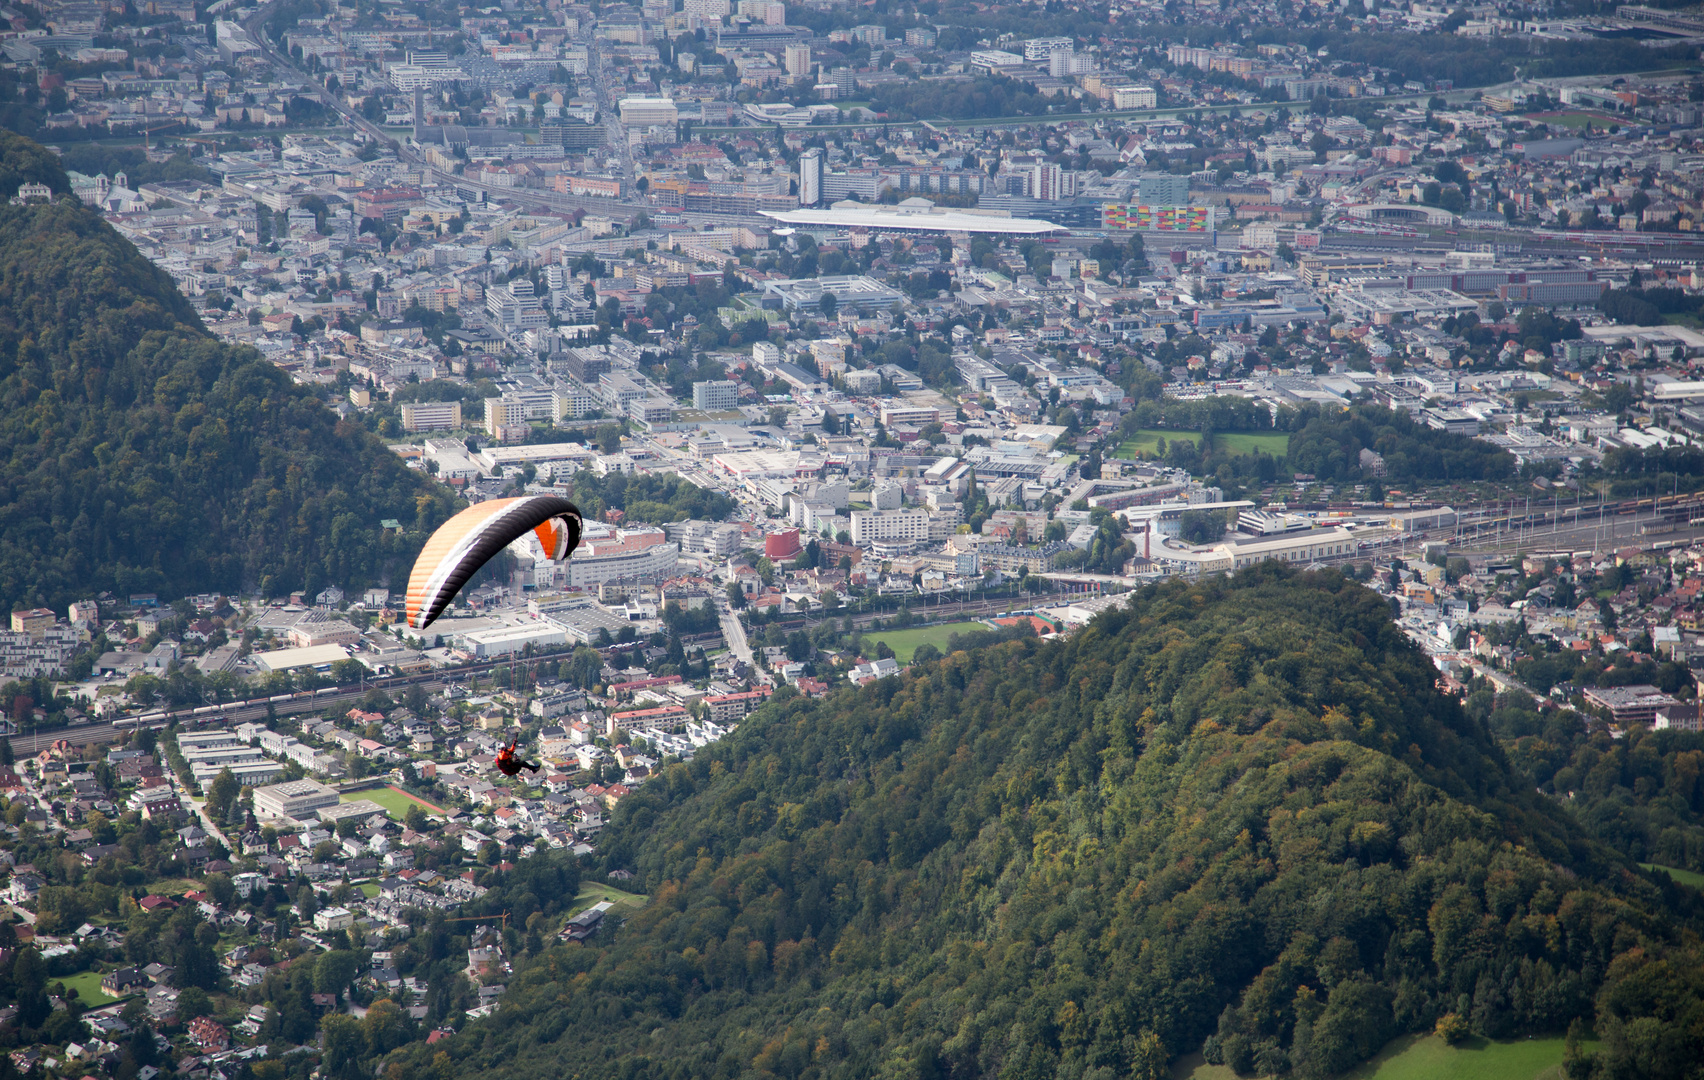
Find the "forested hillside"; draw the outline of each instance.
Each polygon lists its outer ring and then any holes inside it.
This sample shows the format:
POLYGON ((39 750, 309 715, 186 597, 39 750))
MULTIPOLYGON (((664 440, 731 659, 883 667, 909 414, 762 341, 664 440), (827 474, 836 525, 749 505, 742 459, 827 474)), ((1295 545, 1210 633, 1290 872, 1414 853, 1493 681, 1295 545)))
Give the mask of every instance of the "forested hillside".
POLYGON ((605 869, 633 868, 653 901, 617 933, 523 958, 501 1011, 446 1042, 402 1050, 417 1074, 480 1076, 1159 1078, 1175 1056, 1199 1050, 1243 1073, 1340 1074, 1402 1031, 1427 1030, 1449 1013, 1487 1036, 1566 1031, 1576 1019, 1594 1025, 1604 1044, 1595 1057, 1571 1051, 1573 1077, 1681 1077, 1697 1058, 1703 965, 1696 953, 1690 893, 1640 877, 1509 766, 1487 727, 1434 687, 1435 669, 1396 629, 1382 600, 1332 571, 1309 576, 1271 564, 1219 581, 1153 587, 1062 644, 1021 640, 946 656, 909 677, 771 705, 687 766, 674 766, 625 800, 602 844, 605 869))
POLYGON ((268 595, 331 584, 356 587, 402 577, 428 531, 455 509, 446 490, 407 469, 375 439, 337 417, 252 350, 225 345, 208 334, 170 279, 68 192, 66 175, 40 146, 0 131, 0 198, 8 198, 26 180, 41 180, 57 192, 53 203, 0 207, 0 603, 64 605, 100 591, 184 593, 258 588, 268 595), (403 522, 405 534, 386 534, 378 524, 387 517, 403 522))

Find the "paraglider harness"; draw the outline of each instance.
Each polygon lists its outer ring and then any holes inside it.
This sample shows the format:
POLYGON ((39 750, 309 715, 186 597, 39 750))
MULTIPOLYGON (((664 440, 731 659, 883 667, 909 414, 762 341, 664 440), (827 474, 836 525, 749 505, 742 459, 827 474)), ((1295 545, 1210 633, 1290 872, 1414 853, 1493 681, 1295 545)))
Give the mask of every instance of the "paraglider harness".
POLYGON ((512 777, 517 775, 521 769, 525 768, 535 773, 540 770, 540 765, 525 761, 518 757, 515 752, 518 741, 518 735, 508 746, 499 750, 496 756, 496 765, 503 774, 512 777))

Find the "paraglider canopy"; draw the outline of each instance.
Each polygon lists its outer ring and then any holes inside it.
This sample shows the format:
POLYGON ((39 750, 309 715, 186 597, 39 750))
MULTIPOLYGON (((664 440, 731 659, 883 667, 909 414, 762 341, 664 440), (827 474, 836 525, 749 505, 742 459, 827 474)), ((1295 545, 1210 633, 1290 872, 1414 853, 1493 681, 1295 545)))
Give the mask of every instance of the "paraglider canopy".
POLYGON ((582 532, 582 517, 570 501, 554 496, 536 495, 482 502, 466 509, 446 522, 429 538, 413 568, 408 587, 406 609, 407 625, 419 631, 433 623, 477 570, 508 545, 530 531, 536 534, 546 555, 556 561, 565 560, 577 546, 582 532))

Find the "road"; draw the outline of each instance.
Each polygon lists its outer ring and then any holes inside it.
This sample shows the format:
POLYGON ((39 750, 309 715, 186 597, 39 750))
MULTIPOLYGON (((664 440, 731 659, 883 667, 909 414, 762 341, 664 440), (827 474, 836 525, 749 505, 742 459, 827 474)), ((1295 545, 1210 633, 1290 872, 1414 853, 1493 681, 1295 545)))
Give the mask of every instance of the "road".
POLYGON ((273 0, 259 8, 242 24, 262 53, 275 67, 300 77, 312 89, 307 96, 338 113, 355 130, 359 131, 383 145, 391 145, 400 159, 411 164, 420 164, 419 158, 400 140, 394 139, 364 117, 350 110, 339 97, 328 93, 314 77, 295 64, 289 56, 276 50, 264 32, 265 22, 284 1, 273 0))
POLYGON ((725 641, 731 651, 749 667, 755 667, 754 658, 741 621, 733 611, 731 605, 725 597, 716 597, 716 603, 725 641))
POLYGON ((1499 692, 1514 690, 1524 693, 1535 699, 1544 699, 1547 695, 1539 694, 1512 676, 1477 662, 1470 662, 1469 667, 1478 675, 1490 681, 1499 692))

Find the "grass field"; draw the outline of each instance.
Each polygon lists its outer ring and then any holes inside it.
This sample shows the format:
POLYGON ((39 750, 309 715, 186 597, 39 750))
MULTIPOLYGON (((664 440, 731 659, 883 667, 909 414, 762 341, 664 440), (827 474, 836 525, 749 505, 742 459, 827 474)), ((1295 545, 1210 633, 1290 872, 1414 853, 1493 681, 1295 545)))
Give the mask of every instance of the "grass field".
POLYGON ((1648 870, 1662 871, 1666 873, 1677 882, 1704 890, 1704 875, 1697 872, 1663 866, 1651 863, 1641 863, 1640 866, 1648 870))
POLYGON ((1574 131, 1582 130, 1588 122, 1596 129, 1604 132, 1610 125, 1620 123, 1620 119, 1606 113, 1589 111, 1565 111, 1526 114, 1527 118, 1540 121, 1549 125, 1566 127, 1574 131))
MULTIPOLYGON (((1289 433, 1228 432, 1215 434, 1217 445, 1236 454, 1245 454, 1261 451, 1281 459, 1288 454, 1289 433)), ((1119 446, 1114 456, 1119 458, 1134 459, 1138 451, 1154 455, 1159 439, 1164 438, 1168 446, 1179 441, 1194 443, 1198 437, 1197 433, 1190 432, 1141 429, 1134 438, 1126 441, 1119 446)))
POLYGON ((176 897, 181 896, 188 892, 201 890, 205 885, 201 879, 185 878, 167 878, 155 882, 150 891, 154 895, 176 897))
POLYGON ((880 641, 888 644, 900 664, 909 664, 916 649, 924 643, 930 643, 943 652, 947 652, 948 640, 952 634, 989 628, 984 624, 976 622, 958 622, 938 626, 915 629, 872 631, 864 634, 866 656, 871 656, 874 642, 880 641))
POLYGON ((379 895, 381 891, 381 887, 377 882, 362 882, 358 887, 367 898, 371 899, 379 895))
MULTIPOLYGON (((1346 1080, 1434 1080, 1445 1077, 1455 1080, 1560 1080, 1565 1041, 1561 1036, 1494 1042, 1475 1037, 1453 1047, 1435 1035, 1410 1036, 1394 1040, 1373 1060, 1345 1075, 1346 1080)), ((1198 1052, 1179 1061, 1173 1071, 1174 1080, 1235 1080, 1235 1073, 1227 1067, 1204 1064, 1198 1052)))
POLYGON ((575 913, 601 901, 609 901, 617 907, 635 911, 644 906, 648 901, 648 895, 625 892, 605 885, 593 884, 583 884, 577 895, 573 907, 575 913))
POLYGON ((99 987, 104 973, 97 971, 87 971, 55 981, 62 981, 68 990, 77 989, 80 1001, 86 1006, 95 1007, 111 1003, 118 1000, 105 994, 99 987))
POLYGON ((343 802, 350 802, 364 799, 376 803, 385 809, 390 816, 399 821, 404 819, 409 808, 416 805, 429 812, 444 813, 441 808, 393 787, 386 787, 342 794, 339 800, 343 802))

